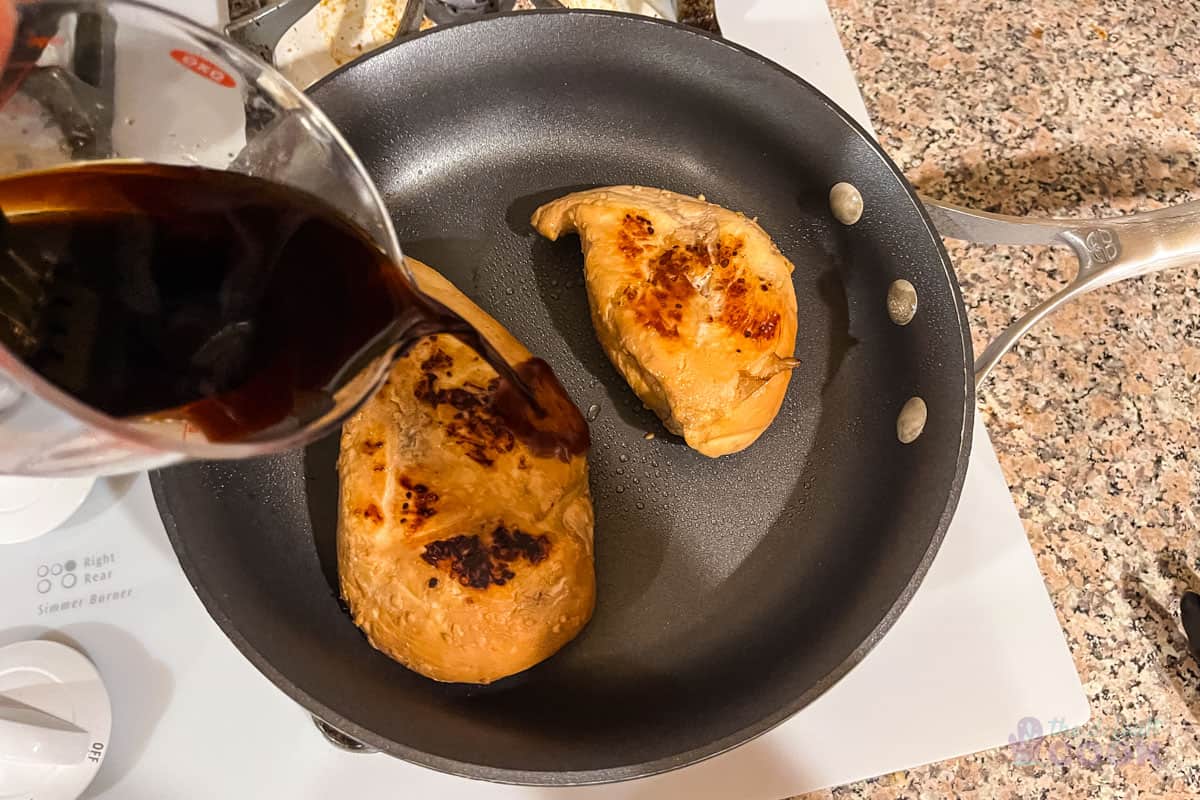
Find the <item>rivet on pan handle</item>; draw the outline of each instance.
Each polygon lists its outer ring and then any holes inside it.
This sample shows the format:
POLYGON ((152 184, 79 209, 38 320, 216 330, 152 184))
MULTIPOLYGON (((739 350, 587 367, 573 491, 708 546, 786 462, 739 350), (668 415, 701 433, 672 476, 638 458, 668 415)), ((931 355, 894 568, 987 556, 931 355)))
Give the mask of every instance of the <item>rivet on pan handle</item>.
POLYGON ((1066 286, 1015 321, 990 343, 974 363, 975 385, 977 389, 1000 359, 1027 332, 1052 312, 1069 301, 1096 288, 1144 274, 1200 261, 1200 202, 1189 202, 1174 207, 1108 219, 1080 220, 1053 218, 1024 218, 988 213, 923 199, 926 209, 942 236, 984 244, 1031 245, 1068 245, 1079 260, 1079 271, 1066 286))

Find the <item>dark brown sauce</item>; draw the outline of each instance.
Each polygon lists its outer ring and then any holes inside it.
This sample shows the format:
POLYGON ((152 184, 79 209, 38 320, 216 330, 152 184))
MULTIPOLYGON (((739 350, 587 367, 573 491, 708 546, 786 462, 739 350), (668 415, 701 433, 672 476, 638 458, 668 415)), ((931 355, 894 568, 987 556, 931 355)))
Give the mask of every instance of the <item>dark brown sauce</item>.
POLYGON ((491 406, 515 437, 525 443, 534 454, 541 457, 555 457, 567 463, 571 456, 586 451, 590 445, 590 433, 586 422, 563 388, 549 365, 542 359, 532 358, 516 366, 517 383, 503 378, 491 400, 491 406), (526 387, 532 394, 534 406, 531 405, 525 392, 526 387))
POLYGON ((335 393, 376 358, 394 348, 402 353, 423 336, 451 332, 478 351, 501 375, 506 416, 514 433, 544 451, 578 453, 587 448, 586 425, 548 367, 521 365, 516 372, 461 317, 419 291, 360 230, 319 199, 282 186, 240 174, 193 167, 101 161, 0 178, 0 342, 51 383, 95 409, 117 418, 167 417, 187 420, 214 442, 242 441, 301 426, 330 411, 335 393))

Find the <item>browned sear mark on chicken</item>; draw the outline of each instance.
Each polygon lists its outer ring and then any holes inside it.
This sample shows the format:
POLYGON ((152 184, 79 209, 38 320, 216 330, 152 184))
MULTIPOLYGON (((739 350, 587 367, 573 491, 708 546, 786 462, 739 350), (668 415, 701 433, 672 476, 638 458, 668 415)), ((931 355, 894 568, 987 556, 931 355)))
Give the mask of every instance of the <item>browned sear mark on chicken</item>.
POLYGON ((742 247, 746 244, 742 240, 736 239, 732 236, 721 236, 721 240, 716 245, 715 263, 721 267, 721 270, 728 270, 733 263, 733 259, 738 257, 738 254, 742 253, 742 247))
POLYGON ((776 312, 772 312, 763 319, 757 321, 743 330, 743 336, 747 338, 761 340, 770 340, 775 338, 776 333, 780 319, 780 314, 776 312))
POLYGON ((448 370, 453 364, 453 358, 448 354, 439 348, 420 365, 421 372, 438 372, 448 370))
POLYGON ((515 436, 491 406, 500 380, 494 377, 484 387, 469 382, 460 387, 441 388, 438 371, 445 370, 451 361, 450 357, 439 350, 422 364, 422 373, 414 389, 414 393, 417 399, 434 407, 448 406, 455 410, 451 419, 441 422, 448 437, 459 444, 469 458, 484 466, 491 466, 499 455, 512 451, 516 442, 515 436))
POLYGON ((654 233, 653 223, 644 216, 633 212, 625 214, 617 234, 617 242, 618 250, 627 258, 631 259, 636 258, 644 252, 646 242, 654 233))
POLYGON ((626 213, 624 220, 632 235, 638 238, 647 238, 655 234, 655 230, 653 224, 649 219, 639 214, 634 214, 626 213))
POLYGON ((376 504, 370 503, 365 508, 361 509, 360 513, 362 517, 376 524, 382 523, 384 518, 382 512, 376 504))
MULTIPOLYGON (((763 307, 752 293, 746 275, 739 272, 734 261, 741 251, 744 242, 730 237, 722 237, 716 251, 716 265, 719 269, 714 271, 712 287, 724 295, 719 321, 734 331, 739 332, 744 338, 758 340, 769 340, 775 337, 781 317, 779 312, 763 307)), ((769 291, 766 283, 760 283, 761 292, 769 291)))
POLYGON ((645 284, 627 286, 624 297, 634 314, 637 324, 654 331, 664 338, 679 338, 686 305, 698 294, 695 284, 706 275, 716 288, 724 289, 728 284, 733 262, 742 249, 743 242, 732 237, 722 237, 714 249, 704 242, 671 245, 647 260, 648 273, 645 284))
POLYGON ((510 532, 505 526, 501 525, 493 532, 491 550, 494 557, 507 562, 511 562, 523 558, 533 564, 539 563, 548 556, 550 545, 548 537, 544 535, 533 536, 517 529, 510 532))
POLYGON ((437 511, 435 506, 439 499, 439 495, 431 490, 425 484, 413 482, 408 476, 401 476, 398 481, 405 490, 405 498, 401 503, 401 510, 404 516, 402 521, 406 521, 411 518, 413 531, 418 529, 426 519, 436 515, 437 511))
MULTIPOLYGON (((485 544, 479 535, 461 535, 427 544, 420 557, 432 566, 445 568, 461 585, 471 588, 486 589, 491 585, 503 586, 516 575, 508 565, 523 559, 532 564, 540 563, 549 555, 550 541, 546 535, 533 536, 516 529, 510 531, 502 524, 492 532, 489 543, 485 544)), ((429 585, 436 585, 436 578, 429 585)))
POLYGON ((757 303, 754 295, 750 294, 744 277, 738 277, 725 286, 725 298, 720 317, 720 321, 732 330, 739 332, 744 338, 758 340, 769 340, 774 338, 781 318, 780 313, 761 306, 757 303))
POLYGON ((372 455, 379 450, 383 446, 384 442, 380 440, 364 439, 360 446, 360 450, 363 454, 372 455))
POLYGON ((654 331, 665 338, 677 338, 680 334, 679 328, 683 320, 685 303, 696 293, 690 279, 693 269, 702 268, 692 248, 674 245, 649 260, 649 274, 646 284, 639 286, 631 285, 626 289, 625 296, 638 324, 654 331))
POLYGON ((445 561, 445 567, 454 578, 463 586, 480 589, 485 589, 493 583, 502 585, 516 575, 502 565, 497 565, 492 561, 489 551, 480 540, 479 535, 470 536, 461 535, 437 541, 426 545, 421 558, 432 566, 441 567, 445 561))

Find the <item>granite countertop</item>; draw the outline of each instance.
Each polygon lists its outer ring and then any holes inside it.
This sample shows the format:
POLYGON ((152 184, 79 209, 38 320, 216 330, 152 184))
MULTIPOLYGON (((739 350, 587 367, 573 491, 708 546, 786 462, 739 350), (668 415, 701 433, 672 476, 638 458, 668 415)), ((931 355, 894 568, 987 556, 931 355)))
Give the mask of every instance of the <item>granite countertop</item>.
MULTIPOLYGON (((840 798, 1042 797, 1191 798, 1200 795, 1200 669, 1189 655, 1179 622, 1178 599, 1184 589, 1200 590, 1200 534, 1196 524, 1200 478, 1200 273, 1186 266, 1098 290, 1056 313, 1003 360, 979 395, 979 403, 1093 709, 1091 724, 1026 750, 1003 748, 810 795, 840 798)), ((881 141, 919 190, 929 196, 1000 213, 1107 216, 1200 198, 1200 2, 1101 3, 1096 0, 938 1, 829 0, 881 141)), ((946 242, 963 288, 977 352, 1012 319, 1073 274, 1073 256, 1044 248, 992 248, 946 242)))

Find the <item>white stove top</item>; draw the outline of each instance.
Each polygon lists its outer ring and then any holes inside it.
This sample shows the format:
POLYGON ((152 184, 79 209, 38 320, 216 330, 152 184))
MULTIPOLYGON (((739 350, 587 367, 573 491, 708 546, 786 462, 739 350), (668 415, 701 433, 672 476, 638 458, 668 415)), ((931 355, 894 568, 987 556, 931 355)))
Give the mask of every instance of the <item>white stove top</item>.
MULTIPOLYGON (((1022 718, 1033 717, 1072 728, 1086 722, 1090 710, 985 429, 977 421, 972 458, 957 516, 925 581, 890 633, 858 666, 821 698, 778 728, 739 749, 667 775, 616 785, 570 789, 536 789, 485 784, 449 777, 378 754, 346 754, 326 743, 305 714, 246 662, 209 619, 180 570, 161 527, 145 475, 102 480, 84 506, 63 528, 36 541, 0 547, 0 645, 35 637, 73 644, 91 657, 110 688, 114 718, 107 758, 86 797, 137 800, 282 797, 297 800, 347 796, 512 798, 689 797, 770 800, 1007 744, 1022 718)), ((824 3, 819 0, 717 0, 725 35, 758 50, 805 77, 869 126, 864 105, 824 3)), ((210 25, 218 21, 210 0, 176 0, 169 4, 210 25)))

